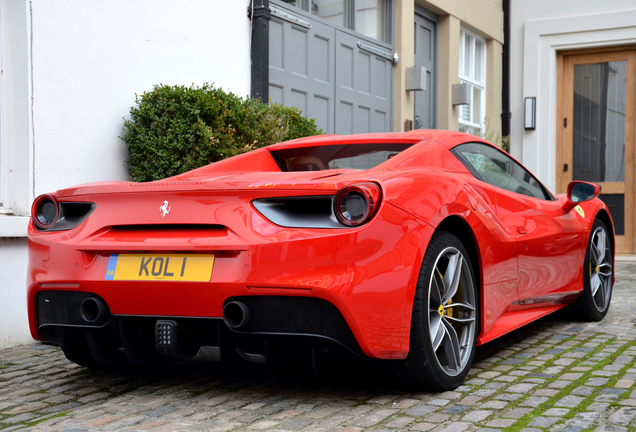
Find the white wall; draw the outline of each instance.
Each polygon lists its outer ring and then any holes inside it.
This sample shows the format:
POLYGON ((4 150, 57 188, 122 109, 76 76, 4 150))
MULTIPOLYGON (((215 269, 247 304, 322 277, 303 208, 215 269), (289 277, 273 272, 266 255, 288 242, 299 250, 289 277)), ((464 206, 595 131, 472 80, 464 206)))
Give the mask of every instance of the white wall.
POLYGON ((249 21, 246 14, 248 1, 204 0, 183 1, 159 0, 113 0, 98 2, 79 0, 35 0, 32 7, 33 109, 33 120, 35 132, 35 195, 87 181, 127 179, 126 148, 118 137, 123 135, 122 120, 134 103, 135 95, 152 89, 154 83, 187 85, 212 82, 241 96, 249 95, 250 73, 249 44, 249 21))
POLYGON ((563 0, 557 1, 549 0, 519 1, 512 0, 511 5, 511 78, 511 153, 532 171, 554 192, 556 184, 556 60, 558 50, 577 49, 601 46, 610 46, 636 43, 636 3, 632 0, 563 0), (523 121, 523 101, 524 97, 537 97, 536 131, 525 131, 523 121))
POLYGON ((0 168, 2 176, 12 170, 16 178, 1 181, 6 190, 19 191, 18 204, 0 204, 0 349, 31 341, 26 318, 26 252, 25 225, 30 201, 37 195, 78 184, 95 181, 128 179, 125 144, 118 137, 123 135, 123 122, 135 100, 135 95, 152 89, 153 84, 184 85, 210 83, 241 96, 248 96, 250 88, 249 21, 247 17, 248 0, 191 0, 186 2, 166 0, 112 0, 99 2, 80 0, 0 0, 3 70, 12 72, 13 76, 2 75, 0 132, 2 137, 0 160, 10 162, 10 169, 0 168), (5 131, 20 125, 18 133, 8 138, 5 131), (15 83, 22 83, 21 92, 10 92, 15 83))

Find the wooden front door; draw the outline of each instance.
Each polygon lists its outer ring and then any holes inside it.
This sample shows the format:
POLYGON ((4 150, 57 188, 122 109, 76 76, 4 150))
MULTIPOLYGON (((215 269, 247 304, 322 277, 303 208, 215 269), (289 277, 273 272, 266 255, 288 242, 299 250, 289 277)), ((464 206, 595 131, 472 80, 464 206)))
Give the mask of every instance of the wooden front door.
POLYGON ((557 155, 557 188, 559 193, 566 192, 568 183, 573 180, 583 180, 598 184, 602 189, 600 198, 608 205, 615 227, 617 253, 634 253, 634 159, 636 91, 636 47, 630 49, 614 50, 607 52, 563 53, 558 58, 557 155))

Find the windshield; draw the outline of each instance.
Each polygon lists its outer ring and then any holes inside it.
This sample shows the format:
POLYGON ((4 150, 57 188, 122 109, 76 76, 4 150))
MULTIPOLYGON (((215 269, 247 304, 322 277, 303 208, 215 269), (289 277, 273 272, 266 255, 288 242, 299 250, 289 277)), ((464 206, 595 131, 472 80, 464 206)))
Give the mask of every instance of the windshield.
POLYGON ((410 147, 413 144, 399 144, 382 143, 378 144, 356 144, 334 145, 316 146, 270 151, 282 171, 317 171, 329 169, 355 169, 364 170, 372 168, 382 163, 410 147))

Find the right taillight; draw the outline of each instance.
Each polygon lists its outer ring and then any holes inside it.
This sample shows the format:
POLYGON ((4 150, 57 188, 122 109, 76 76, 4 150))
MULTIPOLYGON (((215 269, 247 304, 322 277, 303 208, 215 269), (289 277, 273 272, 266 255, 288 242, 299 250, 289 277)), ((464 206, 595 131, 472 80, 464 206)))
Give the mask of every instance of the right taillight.
POLYGON ((352 227, 358 226, 366 223, 372 219, 380 205, 382 195, 380 186, 374 183, 367 182, 347 186, 339 191, 334 200, 334 213, 339 222, 347 226, 352 227))
POLYGON ((34 202, 32 208, 32 217, 36 226, 43 230, 50 228, 57 222, 59 215, 59 207, 57 201, 53 195, 40 195, 34 202))

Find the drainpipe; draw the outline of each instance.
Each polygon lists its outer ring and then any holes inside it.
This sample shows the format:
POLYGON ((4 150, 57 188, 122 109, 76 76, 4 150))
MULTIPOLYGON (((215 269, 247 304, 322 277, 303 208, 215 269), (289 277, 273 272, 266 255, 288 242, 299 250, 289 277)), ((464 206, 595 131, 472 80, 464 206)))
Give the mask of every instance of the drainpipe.
POLYGON ((271 11, 269 7, 269 0, 253 0, 248 8, 248 15, 251 19, 251 99, 259 99, 265 103, 269 103, 269 22, 271 19, 271 11))
POLYGON ((503 3, 504 25, 504 40, 502 52, 502 70, 503 74, 502 79, 502 111, 501 115, 502 121, 502 136, 510 136, 510 120, 511 116, 510 107, 510 0, 504 0, 503 3))

